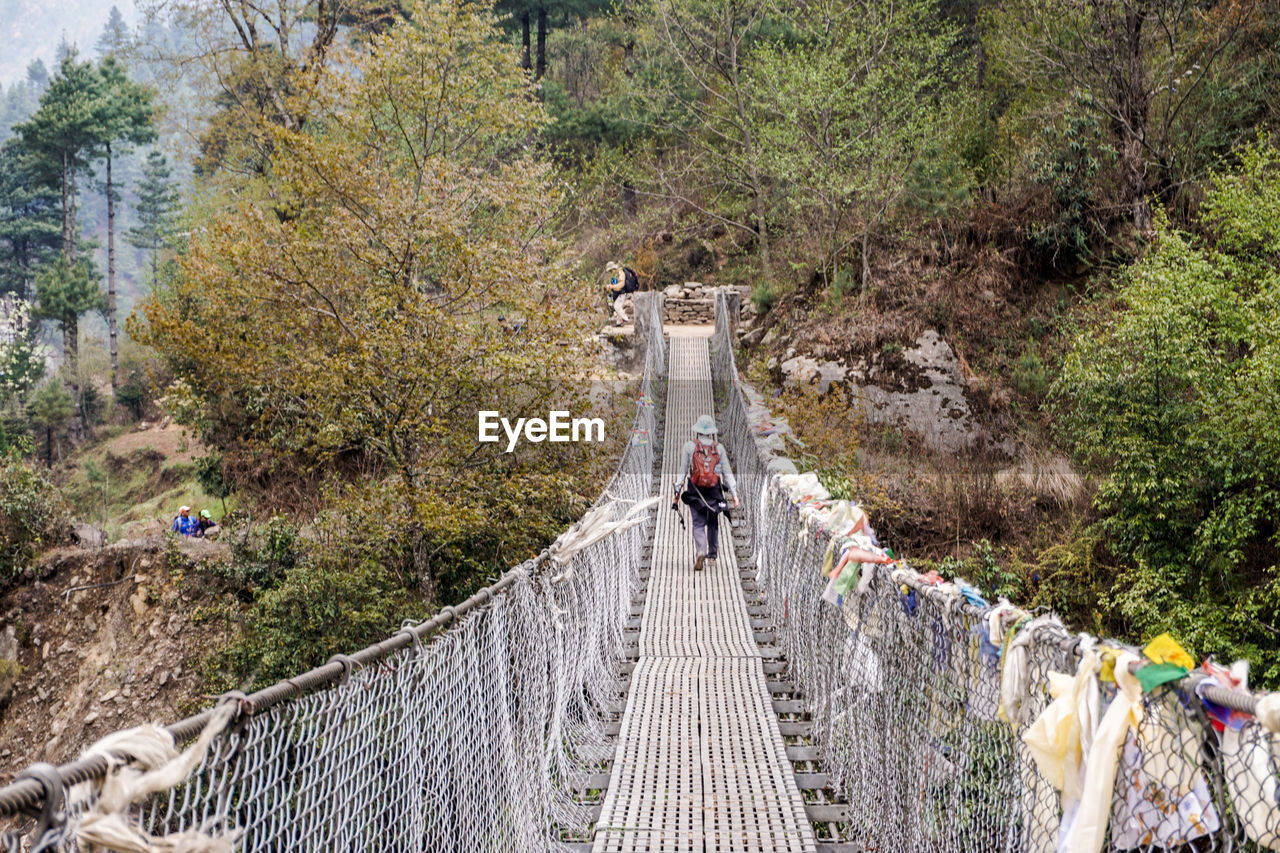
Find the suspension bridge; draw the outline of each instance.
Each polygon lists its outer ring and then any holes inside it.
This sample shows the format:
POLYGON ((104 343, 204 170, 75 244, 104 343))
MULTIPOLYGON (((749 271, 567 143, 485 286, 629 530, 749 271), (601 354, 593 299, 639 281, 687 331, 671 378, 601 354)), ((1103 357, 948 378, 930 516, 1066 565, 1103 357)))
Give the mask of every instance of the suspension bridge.
POLYGON ((920 576, 905 565, 863 564, 853 585, 827 577, 843 548, 859 540, 847 510, 787 462, 733 360, 734 296, 721 291, 712 336, 663 329, 660 295, 637 300, 637 333, 647 350, 631 443, 595 506, 549 549, 466 600, 375 645, 247 696, 235 692, 186 721, 118 732, 67 764, 26 767, 0 794, 0 822, 5 850, 252 851, 823 851, 1280 850, 1280 700, 1247 690, 1240 673, 1208 668, 1174 672, 1159 686, 1138 685, 1145 661, 1135 648, 1069 632, 1052 615, 1031 615, 1004 601, 989 605, 977 590, 920 576), (691 540, 667 506, 681 447, 696 415, 715 411, 738 478, 743 505, 714 564, 695 574, 691 540))

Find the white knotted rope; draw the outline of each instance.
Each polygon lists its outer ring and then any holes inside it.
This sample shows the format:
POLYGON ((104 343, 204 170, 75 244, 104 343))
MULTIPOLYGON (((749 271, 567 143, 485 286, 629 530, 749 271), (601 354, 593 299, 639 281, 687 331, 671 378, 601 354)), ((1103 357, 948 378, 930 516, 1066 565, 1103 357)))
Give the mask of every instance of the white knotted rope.
POLYGON ((232 853, 241 833, 233 831, 217 837, 195 829, 160 837, 144 832, 128 813, 151 795, 169 790, 182 783, 204 761, 213 739, 223 732, 237 712, 235 702, 224 702, 216 708, 198 738, 182 752, 178 752, 173 736, 159 725, 148 724, 108 735, 84 751, 81 758, 103 757, 110 765, 106 775, 97 786, 92 803, 83 814, 68 823, 69 832, 83 849, 115 851, 119 853, 232 853))

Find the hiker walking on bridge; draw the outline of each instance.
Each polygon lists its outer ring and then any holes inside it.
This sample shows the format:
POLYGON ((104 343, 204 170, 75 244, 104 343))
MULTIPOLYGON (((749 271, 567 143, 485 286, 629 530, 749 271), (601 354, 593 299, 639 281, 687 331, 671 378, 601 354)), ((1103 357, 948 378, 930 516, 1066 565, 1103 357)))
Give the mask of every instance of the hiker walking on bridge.
POLYGON ((739 505, 735 478, 724 447, 715 437, 718 431, 712 415, 699 416, 693 427, 694 439, 686 442, 683 448, 680 473, 675 485, 676 498, 690 506, 696 555, 693 569, 701 571, 707 560, 714 561, 718 558, 718 514, 729 510, 726 494, 730 497, 734 509, 739 505))

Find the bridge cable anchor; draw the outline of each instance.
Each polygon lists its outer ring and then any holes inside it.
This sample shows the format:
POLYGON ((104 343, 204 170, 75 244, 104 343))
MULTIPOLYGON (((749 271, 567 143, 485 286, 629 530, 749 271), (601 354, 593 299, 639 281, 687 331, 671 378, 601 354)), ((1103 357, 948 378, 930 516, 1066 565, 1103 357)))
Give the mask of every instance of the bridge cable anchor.
POLYGON ((340 687, 346 686, 349 681, 356 662, 351 656, 340 654, 334 654, 326 663, 326 665, 336 662, 340 663, 344 669, 341 677, 335 686, 340 687))
POLYGON ((423 623, 419 621, 411 619, 406 619, 402 621, 400 630, 393 636, 408 635, 411 644, 413 648, 413 657, 421 657, 423 650, 423 646, 422 639, 416 631, 423 623))
POLYGON ((43 804, 39 814, 29 813, 31 817, 36 817, 38 822, 32 836, 33 843, 30 853, 58 850, 66 829, 67 816, 63 806, 64 800, 63 779, 55 766, 46 762, 39 762, 30 766, 16 777, 15 781, 27 778, 35 779, 43 788, 43 804))
POLYGON ((215 703, 215 710, 234 702, 234 716, 229 720, 223 735, 232 741, 232 747, 227 756, 228 761, 238 755, 244 740, 240 735, 250 722, 255 710, 254 704, 243 691, 231 690, 220 695, 215 703))

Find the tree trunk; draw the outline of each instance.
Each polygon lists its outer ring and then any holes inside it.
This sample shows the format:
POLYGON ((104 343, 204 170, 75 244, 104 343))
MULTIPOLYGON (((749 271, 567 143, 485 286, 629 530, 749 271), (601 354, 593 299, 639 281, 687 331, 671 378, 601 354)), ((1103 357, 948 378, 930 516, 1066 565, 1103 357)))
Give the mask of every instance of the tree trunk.
POLYGON ((118 338, 116 308, 114 230, 114 218, 115 214, 112 177, 112 152, 109 142, 106 146, 106 175, 107 221, 108 228, 107 239, 107 310, 109 331, 110 379, 113 392, 117 389, 118 378, 118 338))
POLYGON ((71 259, 71 248, 70 205, 69 201, 70 193, 70 183, 71 179, 68 152, 64 151, 62 159, 61 186, 62 226, 62 246, 64 258, 70 263, 71 259))
POLYGON ((868 219, 864 226, 861 243, 861 260, 862 264, 861 281, 861 291, 865 292, 870 282, 871 274, 871 269, 869 263, 869 247, 871 228, 871 224, 868 219))
POLYGON ((1122 143, 1122 159, 1124 178, 1125 194, 1129 202, 1135 229, 1140 232, 1148 232, 1152 225, 1151 213, 1146 196, 1146 187, 1147 179, 1145 158, 1141 139, 1136 136, 1125 136, 1122 143))
POLYGON ((540 80, 545 73, 546 63, 545 47, 547 32, 547 12, 545 7, 539 7, 537 14, 537 50, 535 80, 540 80))
POLYGON ((766 283, 772 283, 772 272, 763 180, 761 176, 750 123, 743 100, 742 87, 740 81, 737 50, 736 45, 731 50, 729 60, 729 75, 735 98, 735 108, 742 133, 745 163, 751 186, 756 235, 759 243, 762 271, 766 283))
MULTIPOLYGON (((82 404, 78 374, 78 319, 73 316, 63 322, 64 367, 66 384, 73 400, 73 412, 67 428, 68 442, 75 446, 83 434, 82 404)), ((64 151, 63 158, 63 252, 69 268, 74 264, 76 246, 75 235, 75 167, 69 153, 64 151)))
MULTIPOLYGON (((760 251, 762 269, 766 282, 771 283, 772 278, 768 229, 765 213, 763 195, 758 188, 754 193, 755 214, 760 251)), ((753 164, 752 173, 752 182, 758 184, 759 176, 753 164)))
POLYGON ((65 366, 68 386, 73 400, 73 412, 69 422, 67 435, 69 444, 75 447, 84 437, 84 410, 78 371, 78 318, 73 316, 66 319, 63 333, 65 356, 65 366))
POLYGON ((68 196, 66 210, 67 221, 66 226, 66 255, 69 263, 74 261, 76 250, 76 171, 74 161, 67 159, 67 172, 69 179, 68 196))
POLYGON ((1145 233, 1150 230, 1152 222, 1147 199, 1147 178, 1145 138, 1150 107, 1146 82, 1142 40, 1142 31, 1147 13, 1144 8, 1134 7, 1125 18, 1124 47, 1128 68, 1120 74, 1117 94, 1119 121, 1116 129, 1121 143, 1120 155, 1124 185, 1124 196, 1131 209, 1135 230, 1145 233))
POLYGON ((521 17, 522 33, 522 44, 523 48, 522 57, 522 66, 524 70, 528 71, 532 69, 531 58, 531 47, 530 14, 528 10, 524 10, 521 17))
POLYGON ((632 216, 635 216, 637 212, 637 202, 636 189, 630 182, 624 181, 622 186, 624 207, 627 213, 632 216))

